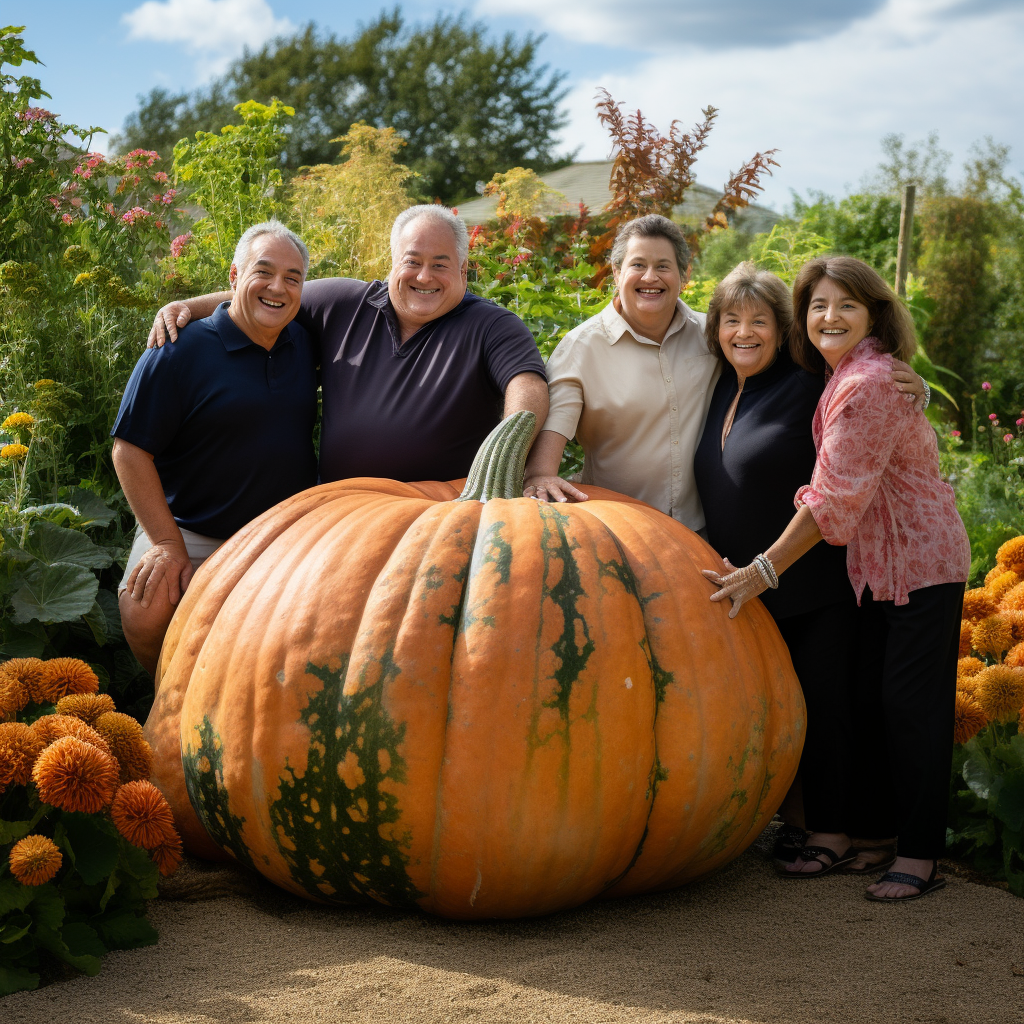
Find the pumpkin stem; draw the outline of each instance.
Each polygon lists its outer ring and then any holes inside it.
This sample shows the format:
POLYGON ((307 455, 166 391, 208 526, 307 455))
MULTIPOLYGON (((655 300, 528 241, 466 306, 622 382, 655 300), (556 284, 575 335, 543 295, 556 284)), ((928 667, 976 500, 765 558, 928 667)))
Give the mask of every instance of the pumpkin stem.
POLYGON ((511 499, 522 497, 524 469, 536 420, 535 414, 523 409, 505 419, 485 438, 476 455, 459 501, 474 500, 485 502, 493 498, 511 499))

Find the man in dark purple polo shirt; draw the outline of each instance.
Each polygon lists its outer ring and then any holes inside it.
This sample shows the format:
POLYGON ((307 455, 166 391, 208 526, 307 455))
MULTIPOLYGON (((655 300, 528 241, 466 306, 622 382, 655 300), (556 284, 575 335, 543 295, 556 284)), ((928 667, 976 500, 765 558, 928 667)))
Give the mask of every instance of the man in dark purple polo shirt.
MULTIPOLYGON (((513 312, 467 292, 468 238, 463 222, 447 208, 434 205, 409 208, 397 217, 391 236, 393 269, 386 283, 334 278, 306 283, 297 320, 320 345, 323 414, 319 472, 322 482, 356 476, 374 476, 405 480, 450 479, 466 476, 479 444, 503 417, 528 408, 543 424, 548 404, 544 366, 530 332, 513 312)), ((155 320, 149 343, 159 345, 192 319, 209 316, 225 295, 213 294, 162 307, 155 320)))

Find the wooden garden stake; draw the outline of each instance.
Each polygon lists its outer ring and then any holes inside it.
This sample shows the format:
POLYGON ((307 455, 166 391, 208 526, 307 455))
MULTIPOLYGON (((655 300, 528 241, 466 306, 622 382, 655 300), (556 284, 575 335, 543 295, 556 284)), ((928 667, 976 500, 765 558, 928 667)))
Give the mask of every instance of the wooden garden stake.
POLYGON ((906 298, 906 282, 912 238, 916 185, 908 184, 903 188, 897 256, 896 289, 897 293, 901 298, 906 298))

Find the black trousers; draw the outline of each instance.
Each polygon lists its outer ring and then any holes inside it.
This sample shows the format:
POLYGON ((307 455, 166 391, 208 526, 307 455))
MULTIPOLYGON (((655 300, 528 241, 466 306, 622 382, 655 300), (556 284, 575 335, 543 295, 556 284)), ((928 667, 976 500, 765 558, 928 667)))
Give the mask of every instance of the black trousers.
POLYGON ((871 838, 899 835, 899 855, 917 859, 937 859, 944 851, 953 740, 954 698, 964 583, 947 583, 911 591, 908 605, 898 606, 892 601, 874 601, 869 590, 863 595, 857 678, 853 691, 851 750, 857 767, 854 776, 848 834, 871 838))
POLYGON ((828 605, 803 614, 778 620, 776 624, 788 647, 807 704, 807 731, 800 764, 805 822, 810 831, 843 833, 848 831, 851 812, 848 799, 852 783, 852 738, 850 732, 851 687, 856 676, 858 639, 861 614, 851 588, 848 600, 828 605))

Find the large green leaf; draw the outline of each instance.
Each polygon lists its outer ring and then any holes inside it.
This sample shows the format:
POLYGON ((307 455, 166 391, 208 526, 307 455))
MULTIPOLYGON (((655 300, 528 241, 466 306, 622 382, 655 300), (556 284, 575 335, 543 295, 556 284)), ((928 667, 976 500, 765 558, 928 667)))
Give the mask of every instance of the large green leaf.
POLYGON ((11 597, 15 623, 26 623, 35 619, 45 623, 74 620, 89 612, 95 601, 99 586, 98 580, 92 571, 77 565, 60 564, 43 567, 37 580, 23 584, 11 597))
POLYGON ((36 634, 16 627, 8 623, 3 624, 3 641, 0 645, 0 657, 5 658, 40 657, 45 649, 46 639, 36 634))
POLYGON ((119 849, 119 834, 110 822, 92 815, 75 813, 64 813, 62 817, 65 831, 65 839, 74 852, 75 869, 86 884, 93 885, 107 879, 118 863, 119 849))
POLYGON ((96 922, 96 926, 103 941, 109 949, 128 949, 155 944, 158 938, 157 931, 144 916, 140 916, 129 910, 122 910, 96 922))
MULTIPOLYGON (((73 952, 64 941, 60 932, 50 928, 40 927, 36 933, 39 946, 47 950, 55 956, 80 970, 90 976, 98 974, 102 965, 99 956, 88 951, 80 953, 73 952)), ((76 930, 72 930, 72 938, 76 939, 83 938, 76 930)))
POLYGON ((32 901, 33 893, 31 888, 21 885, 12 877, 0 877, 0 915, 5 915, 12 912, 23 911, 32 901))
POLYGON ((994 808, 995 812, 1012 832, 1024 832, 1024 769, 1018 768, 1013 768, 1003 774, 1003 783, 999 791, 994 808))
POLYGON ((113 520, 116 514, 96 493, 82 488, 75 487, 68 489, 62 489, 62 497, 77 508, 78 514, 75 524, 80 527, 103 527, 109 525, 113 520))
POLYGON ((0 995, 8 995, 20 991, 33 990, 38 987, 40 978, 38 974, 24 968, 0 964, 0 995))
POLYGON ((47 804, 41 804, 32 818, 26 820, 10 821, 0 818, 0 848, 29 834, 43 816, 48 808, 47 804))
POLYGON ((67 563, 93 569, 102 569, 110 565, 113 559, 106 550, 98 546, 83 532, 56 525, 52 522, 42 521, 34 525, 30 532, 28 543, 29 550, 48 565, 67 563))
POLYGON ((7 915, 0 923, 0 944, 9 945, 27 934, 33 923, 32 917, 26 913, 7 915))
POLYGON ((971 791, 982 800, 987 800, 990 795, 995 778, 987 759, 979 750, 973 750, 966 760, 963 769, 963 777, 971 791))

